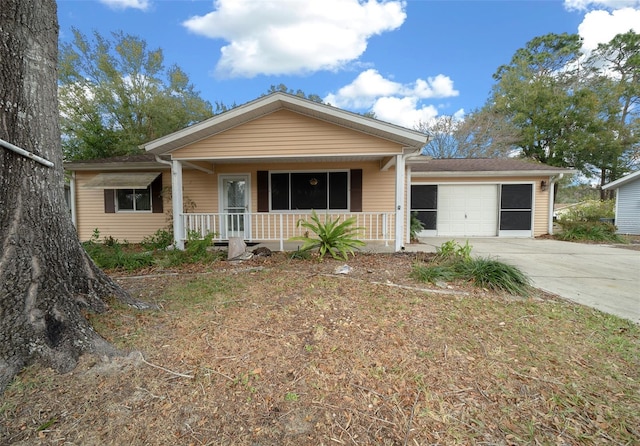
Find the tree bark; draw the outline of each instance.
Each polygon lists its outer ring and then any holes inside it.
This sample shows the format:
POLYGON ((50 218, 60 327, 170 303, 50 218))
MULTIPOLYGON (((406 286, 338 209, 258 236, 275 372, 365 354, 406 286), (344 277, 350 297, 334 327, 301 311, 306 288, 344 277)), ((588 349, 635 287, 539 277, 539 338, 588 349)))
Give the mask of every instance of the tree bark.
POLYGON ((133 299, 93 263, 80 244, 64 199, 64 183, 57 97, 57 62, 58 24, 55 0, 1 0, 0 15, 0 138, 55 163, 52 169, 0 146, 0 394, 23 367, 37 362, 63 372, 74 368, 80 355, 86 352, 110 355, 116 354, 117 350, 97 334, 88 323, 83 311, 103 312, 108 308, 104 298, 113 296, 141 309, 147 305, 133 299))

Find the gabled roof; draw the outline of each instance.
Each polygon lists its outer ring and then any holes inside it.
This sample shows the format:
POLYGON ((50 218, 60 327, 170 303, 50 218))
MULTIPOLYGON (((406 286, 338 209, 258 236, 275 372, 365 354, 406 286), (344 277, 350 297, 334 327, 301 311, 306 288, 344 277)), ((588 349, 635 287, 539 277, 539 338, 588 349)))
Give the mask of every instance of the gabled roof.
POLYGON ((373 136, 392 141, 405 147, 418 149, 424 146, 428 140, 428 136, 420 132, 353 113, 328 105, 312 101, 296 96, 280 92, 276 92, 260 98, 173 133, 144 144, 142 147, 149 152, 157 154, 166 154, 185 146, 279 110, 289 110, 313 118, 334 124, 373 136))
POLYGON ((411 166, 412 176, 416 177, 443 176, 519 176, 528 175, 547 176, 562 174, 574 173, 575 170, 551 166, 528 160, 509 158, 467 158, 433 159, 419 159, 427 157, 413 157, 408 160, 408 164, 411 166))
POLYGON ((619 179, 607 184, 602 186, 602 189, 606 190, 609 189, 616 189, 623 185, 634 181, 640 179, 640 170, 629 174, 619 179))

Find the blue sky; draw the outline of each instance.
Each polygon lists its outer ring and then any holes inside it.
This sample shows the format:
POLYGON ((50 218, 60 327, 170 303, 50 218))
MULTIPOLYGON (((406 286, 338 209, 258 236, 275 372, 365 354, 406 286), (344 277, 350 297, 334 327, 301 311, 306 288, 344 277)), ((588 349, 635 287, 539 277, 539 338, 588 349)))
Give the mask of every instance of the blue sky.
POLYGON ((413 128, 419 121, 428 121, 442 115, 460 116, 484 105, 493 84, 492 75, 500 65, 508 63, 515 51, 535 37, 550 33, 579 33, 583 38, 586 52, 617 34, 632 29, 640 33, 640 0, 490 1, 479 0, 455 1, 409 0, 405 1, 359 0, 57 0, 61 42, 70 39, 72 26, 89 36, 94 30, 106 36, 114 30, 143 37, 151 48, 163 48, 166 65, 176 64, 184 70, 203 98, 211 102, 240 105, 265 94, 271 85, 283 84, 292 89, 318 95, 333 105, 360 113, 371 111, 380 119, 413 128))

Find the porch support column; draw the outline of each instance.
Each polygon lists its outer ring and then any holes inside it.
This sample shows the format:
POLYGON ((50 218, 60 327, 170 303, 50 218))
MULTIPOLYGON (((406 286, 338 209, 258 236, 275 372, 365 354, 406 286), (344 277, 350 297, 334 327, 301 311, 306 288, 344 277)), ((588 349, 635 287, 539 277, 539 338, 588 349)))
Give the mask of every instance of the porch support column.
POLYGON ((182 162, 173 159, 171 166, 172 194, 173 231, 174 235, 174 245, 176 249, 184 250, 184 245, 185 233, 183 217, 183 193, 182 170, 182 162))
POLYGON ((396 169, 396 192, 395 203, 396 207, 395 224, 395 245, 394 247, 396 252, 401 251, 404 245, 404 220, 405 212, 404 208, 405 188, 405 155, 397 155, 395 167, 396 169))

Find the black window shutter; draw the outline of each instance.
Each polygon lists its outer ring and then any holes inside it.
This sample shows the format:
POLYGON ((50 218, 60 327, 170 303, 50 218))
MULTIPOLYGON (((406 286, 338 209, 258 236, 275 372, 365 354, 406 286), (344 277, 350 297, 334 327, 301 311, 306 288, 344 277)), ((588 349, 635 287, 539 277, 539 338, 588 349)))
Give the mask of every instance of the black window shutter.
POLYGON ((163 213, 162 183, 162 172, 151 184, 152 213, 163 213))
POLYGON ((104 189, 104 209, 105 213, 115 213, 115 190, 111 189, 104 189))
POLYGON ((257 171, 257 201, 258 199, 257 208, 257 212, 269 212, 269 171, 257 171))
POLYGON ((362 212, 362 179, 363 173, 362 169, 352 169, 350 172, 351 179, 350 180, 351 191, 350 212, 362 212))

